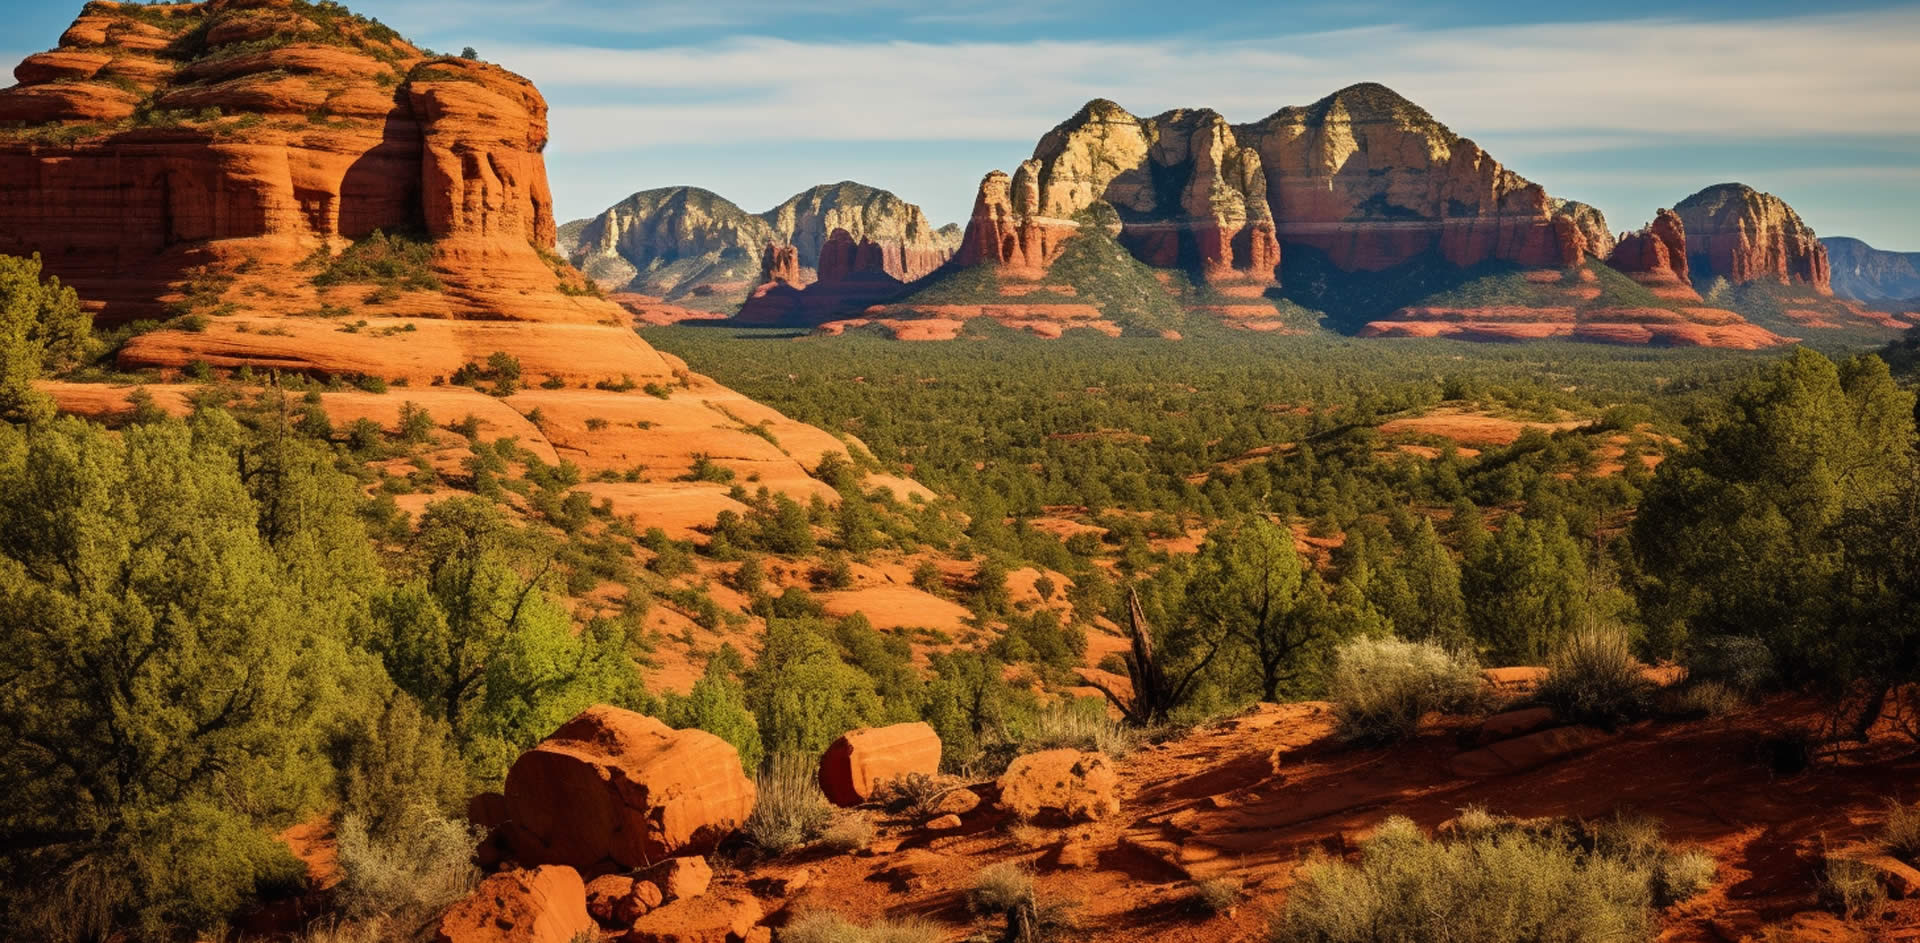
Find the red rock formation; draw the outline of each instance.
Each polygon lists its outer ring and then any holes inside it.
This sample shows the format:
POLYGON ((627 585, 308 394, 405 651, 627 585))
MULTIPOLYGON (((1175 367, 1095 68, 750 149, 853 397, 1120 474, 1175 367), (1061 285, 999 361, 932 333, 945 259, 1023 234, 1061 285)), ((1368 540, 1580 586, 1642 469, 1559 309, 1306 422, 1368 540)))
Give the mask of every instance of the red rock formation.
POLYGON ((1154 267, 1187 267, 1205 281, 1272 283, 1280 252, 1258 154, 1236 142, 1233 128, 1212 111, 1175 111, 1140 120, 1110 101, 1091 102, 1081 112, 1049 133, 1011 179, 996 171, 984 180, 958 257, 963 265, 991 263, 1019 272, 1036 272, 1048 266, 1080 225, 1095 222, 1085 214, 1101 203, 1118 212, 1117 238, 1136 256, 1154 267))
POLYGON ((887 248, 867 238, 856 243, 845 229, 835 229, 821 247, 817 280, 803 286, 798 278, 796 247, 769 245, 763 258, 761 280, 735 317, 740 324, 816 326, 839 313, 858 310, 896 296, 904 284, 893 275, 887 248))
POLYGON ((768 243, 763 253, 761 282, 780 282, 797 287, 803 285, 797 250, 791 246, 778 246, 768 243))
POLYGON ((1061 242, 1073 234, 1077 226, 1067 220, 1039 218, 1038 161, 1025 161, 1011 179, 1002 171, 992 171, 982 181, 965 235, 956 257, 960 265, 994 264, 1018 272, 1041 273, 1058 255, 1061 242))
POLYGON ((1259 152, 1267 177, 1267 188, 1281 242, 1308 245, 1327 253, 1333 265, 1346 271, 1388 269, 1429 251, 1462 268, 1499 259, 1530 267, 1563 267, 1587 255, 1605 255, 1605 226, 1586 223, 1597 211, 1552 200, 1541 187, 1505 169, 1474 142, 1456 135, 1423 110, 1385 87, 1369 83, 1346 88, 1310 106, 1284 108, 1262 121, 1235 128, 1242 140, 1259 152), (1561 214, 1574 218, 1572 228, 1553 222, 1561 214))
POLYGON ((137 18, 110 3, 90 3, 55 51, 30 57, 15 71, 22 84, 0 92, 0 121, 29 123, 0 133, 0 253, 42 252, 48 266, 116 321, 160 314, 157 298, 191 266, 294 266, 321 248, 335 250, 376 230, 421 232, 434 239, 436 271, 464 317, 583 321, 604 320, 605 307, 553 291, 569 274, 551 267, 535 247, 553 245, 554 223, 541 150, 546 144, 546 103, 527 80, 492 65, 453 58, 431 58, 374 22, 340 14, 329 21, 338 34, 323 44, 298 40, 320 28, 291 0, 209 0, 146 10, 137 18), (227 47, 272 36, 293 40, 272 48, 229 55, 227 47))
POLYGON ((1687 198, 1674 207, 1686 230, 1691 267, 1696 278, 1724 277, 1736 285, 1758 280, 1809 286, 1819 294, 1831 294, 1831 270, 1826 248, 1792 208, 1781 199, 1735 182, 1710 187, 1687 198))
POLYGON ((916 774, 931 776, 938 772, 942 748, 940 738, 930 725, 923 723, 907 723, 878 728, 864 728, 848 732, 832 743, 821 758, 819 782, 828 799, 838 805, 852 807, 871 800, 879 786, 916 774))
POLYGON ((582 712, 519 758, 508 772, 504 791, 508 808, 507 841, 521 862, 566 864, 595 875, 609 870, 638 868, 680 853, 703 853, 745 821, 754 805, 755 788, 743 773, 736 749, 719 738, 700 730, 674 730, 653 718, 603 704, 582 712))
POLYGON ((1542 188, 1508 171, 1470 140, 1460 138, 1413 104, 1379 85, 1358 85, 1303 108, 1288 107, 1257 123, 1231 126, 1212 111, 1176 111, 1138 120, 1111 102, 1096 101, 1046 136, 1012 179, 997 172, 984 179, 958 258, 962 265, 989 263, 1027 271, 1043 269, 1057 257, 1060 241, 1074 231, 1073 218, 1100 200, 1120 211, 1120 240, 1142 261, 1161 267, 1187 266, 1204 280, 1271 282, 1284 242, 1313 247, 1344 271, 1392 268, 1431 251, 1463 268, 1496 259, 1533 267, 1566 267, 1609 253, 1613 241, 1601 215, 1590 206, 1550 198, 1542 188), (1177 204, 1164 199, 1177 189, 1177 204))
POLYGON ((1669 291, 1684 291, 1685 295, 1697 299, 1698 295, 1691 286, 1685 225, 1679 215, 1664 207, 1658 211, 1654 220, 1648 227, 1635 233, 1623 234, 1607 260, 1612 267, 1652 287, 1669 291))
POLYGON ((464 899, 453 905, 439 920, 435 935, 435 943, 571 943, 583 934, 593 935, 598 929, 586 910, 586 888, 577 872, 565 866, 545 866, 529 870, 507 871, 488 876, 464 899))

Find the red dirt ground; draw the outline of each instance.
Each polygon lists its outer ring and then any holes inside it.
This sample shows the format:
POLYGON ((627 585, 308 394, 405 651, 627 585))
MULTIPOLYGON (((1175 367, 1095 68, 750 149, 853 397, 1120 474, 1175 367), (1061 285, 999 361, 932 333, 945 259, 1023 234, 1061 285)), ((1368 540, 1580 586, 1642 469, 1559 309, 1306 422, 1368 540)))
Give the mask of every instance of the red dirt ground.
MULTIPOLYGON (((1446 769, 1471 721, 1436 720, 1419 740, 1394 748, 1350 749, 1331 739, 1332 713, 1323 703, 1270 705, 1136 753, 1121 763, 1123 813, 1113 821, 1061 830, 1013 823, 993 812, 974 813, 958 833, 929 833, 908 822, 883 823, 881 840, 901 839, 899 850, 870 857, 826 856, 779 863, 813 871, 811 883, 787 905, 789 913, 828 908, 865 923, 885 916, 931 918, 955 938, 973 924, 964 907, 964 891, 976 871, 993 861, 1018 860, 1034 868, 1043 899, 1080 901, 1081 941, 1234 941, 1261 938, 1269 912, 1282 905, 1294 869, 1309 853, 1351 854, 1355 842, 1386 816, 1403 815, 1429 830, 1471 804, 1515 816, 1607 816, 1622 810, 1661 818, 1672 844, 1704 846, 1721 864, 1712 890, 1661 915, 1662 943, 1735 941, 1817 907, 1813 877, 1823 849, 1861 840, 1882 819, 1887 798, 1920 799, 1920 758, 1861 755, 1792 775, 1779 775, 1761 758, 1764 738, 1814 720, 1809 702, 1783 698, 1718 719, 1634 726, 1583 754, 1524 773, 1466 780, 1446 769), (1243 881, 1248 902, 1226 917, 1202 918, 1183 906, 1195 880, 1216 877, 1243 881), (1056 848, 1070 841, 1090 849, 1090 865, 1059 867, 1056 848)), ((1920 899, 1891 904, 1877 940, 1920 940, 1920 899)))

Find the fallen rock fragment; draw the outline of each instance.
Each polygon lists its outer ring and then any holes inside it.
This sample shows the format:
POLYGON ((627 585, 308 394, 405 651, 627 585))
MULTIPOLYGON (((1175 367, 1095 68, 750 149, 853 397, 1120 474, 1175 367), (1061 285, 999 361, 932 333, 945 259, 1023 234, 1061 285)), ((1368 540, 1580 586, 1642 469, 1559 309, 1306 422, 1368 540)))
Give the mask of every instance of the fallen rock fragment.
POLYGON ((435 933, 435 943, 572 943, 580 934, 593 934, 597 928, 586 907, 587 891, 577 872, 566 866, 544 866, 535 869, 503 872, 486 877, 469 895, 449 908, 441 917, 435 933))

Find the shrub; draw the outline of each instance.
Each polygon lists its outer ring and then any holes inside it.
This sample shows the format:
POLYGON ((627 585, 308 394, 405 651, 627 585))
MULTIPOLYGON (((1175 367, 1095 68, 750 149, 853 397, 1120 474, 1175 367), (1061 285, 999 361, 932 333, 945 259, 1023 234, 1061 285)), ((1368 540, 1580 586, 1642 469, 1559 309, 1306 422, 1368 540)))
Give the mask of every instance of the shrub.
POLYGON ((1744 703, 1744 699, 1737 691, 1718 681, 1707 680, 1689 683, 1672 693, 1666 704, 1666 708, 1679 715, 1706 717, 1720 716, 1738 709, 1744 703))
POLYGON ((1909 862, 1920 861, 1920 806, 1903 805, 1897 802, 1889 802, 1887 819, 1881 830, 1880 843, 1889 854, 1909 862))
POLYGON ((1208 915, 1221 915, 1229 913, 1236 908, 1244 895, 1244 887, 1240 881, 1228 878, 1218 878, 1196 882, 1188 905, 1197 912, 1208 915))
POLYGON ((1695 639, 1690 642, 1685 661, 1690 680, 1716 682, 1744 697, 1749 697, 1763 690, 1778 679, 1778 668, 1772 651, 1762 639, 1752 636, 1716 636, 1695 639))
POLYGON ((875 835, 873 822, 865 814, 854 813, 839 817, 820 835, 819 844, 827 849, 844 854, 864 849, 871 843, 875 835))
POLYGON ((1610 729, 1645 713, 1654 688, 1641 673, 1641 667, 1623 630, 1608 626, 1591 626, 1573 631, 1555 651, 1549 663, 1550 671, 1540 690, 1541 699, 1564 721, 1589 724, 1610 729))
POLYGON ((1460 943, 1526 943, 1546 940, 1579 943, 1647 938, 1655 872, 1635 855, 1643 853, 1646 829, 1636 822, 1596 836, 1592 850, 1584 849, 1577 833, 1563 826, 1532 828, 1487 817, 1476 827, 1463 827, 1447 840, 1428 839, 1409 819, 1389 818, 1363 846, 1358 864, 1322 858, 1307 865, 1270 932, 1275 943, 1410 943, 1435 939, 1433 920, 1443 914, 1448 923, 1445 938, 1460 943))
POLYGON ((1086 696, 1067 703, 1052 705, 1036 713, 1017 745, 1017 752, 1022 754, 1062 748, 1101 752, 1115 758, 1123 758, 1138 748, 1139 732, 1108 716, 1105 700, 1086 696))
POLYGON ((1479 666, 1470 655, 1451 653, 1435 643, 1360 636, 1339 646, 1329 685, 1329 697, 1334 703, 1341 736, 1353 741, 1384 742, 1406 739, 1416 733, 1421 717, 1429 711, 1451 709, 1471 702, 1479 690, 1479 666))
POLYGON ((1826 857, 1819 884, 1820 897, 1825 905, 1850 918, 1865 915, 1877 909, 1886 900, 1886 891, 1876 870, 1870 865, 1857 859, 1829 853, 1826 857))
POLYGON ((978 916, 999 916, 1035 900, 1035 894, 1031 874, 1022 866, 1014 862, 1001 862, 986 866, 977 872, 966 894, 969 909, 978 916))
POLYGON ((356 242, 336 257, 330 257, 324 248, 316 251, 307 264, 320 270, 311 280, 316 287, 325 287, 344 284, 372 284, 399 291, 436 291, 444 287, 432 270, 433 246, 427 239, 405 235, 393 235, 377 230, 369 236, 356 242))
POLYGON ((756 777, 757 799, 744 830, 749 840, 768 854, 777 856, 820 839, 833 820, 834 810, 817 785, 814 761, 810 755, 794 752, 775 754, 767 768, 756 777))
POLYGON ((338 853, 343 876, 336 892, 342 910, 351 917, 362 919, 382 915, 420 920, 469 892, 480 878, 469 858, 481 836, 467 825, 448 818, 430 806, 418 805, 382 837, 371 836, 362 818, 351 814, 341 821, 338 833, 338 853))
POLYGON ((1718 863, 1704 850, 1693 849, 1669 856, 1663 861, 1657 875, 1657 894, 1661 899, 1671 902, 1684 901, 1705 892, 1712 884, 1718 873, 1718 863))

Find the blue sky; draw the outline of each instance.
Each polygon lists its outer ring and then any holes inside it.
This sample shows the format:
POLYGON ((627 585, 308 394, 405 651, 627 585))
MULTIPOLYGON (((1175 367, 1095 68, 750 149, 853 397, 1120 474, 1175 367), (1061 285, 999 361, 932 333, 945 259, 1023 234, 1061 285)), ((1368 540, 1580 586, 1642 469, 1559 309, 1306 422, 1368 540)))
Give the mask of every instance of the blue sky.
MULTIPOLYGON (((890 189, 926 208, 936 222, 963 221, 981 174, 1018 163, 1043 133, 1092 97, 1110 97, 1141 115, 1179 106, 1207 106, 1247 122, 1362 80, 1387 83, 1554 195, 1598 204, 1616 230, 1640 227, 1655 211, 1708 184, 1735 179, 1786 197, 1821 235, 1854 235, 1886 249, 1920 250, 1920 4, 1759 0, 1681 4, 1622 0, 1546 11, 1536 3, 1329 0, 1290 4, 1186 0, 718 0, 624 3, 607 0, 355 0, 349 5, 442 52, 468 46, 537 82, 553 106, 549 167, 562 219, 589 215, 636 190, 683 183, 707 187, 756 212, 811 184, 850 178, 890 189)), ((80 5, 52 0, 0 0, 10 25, 0 50, 9 59, 52 44, 80 5)))

